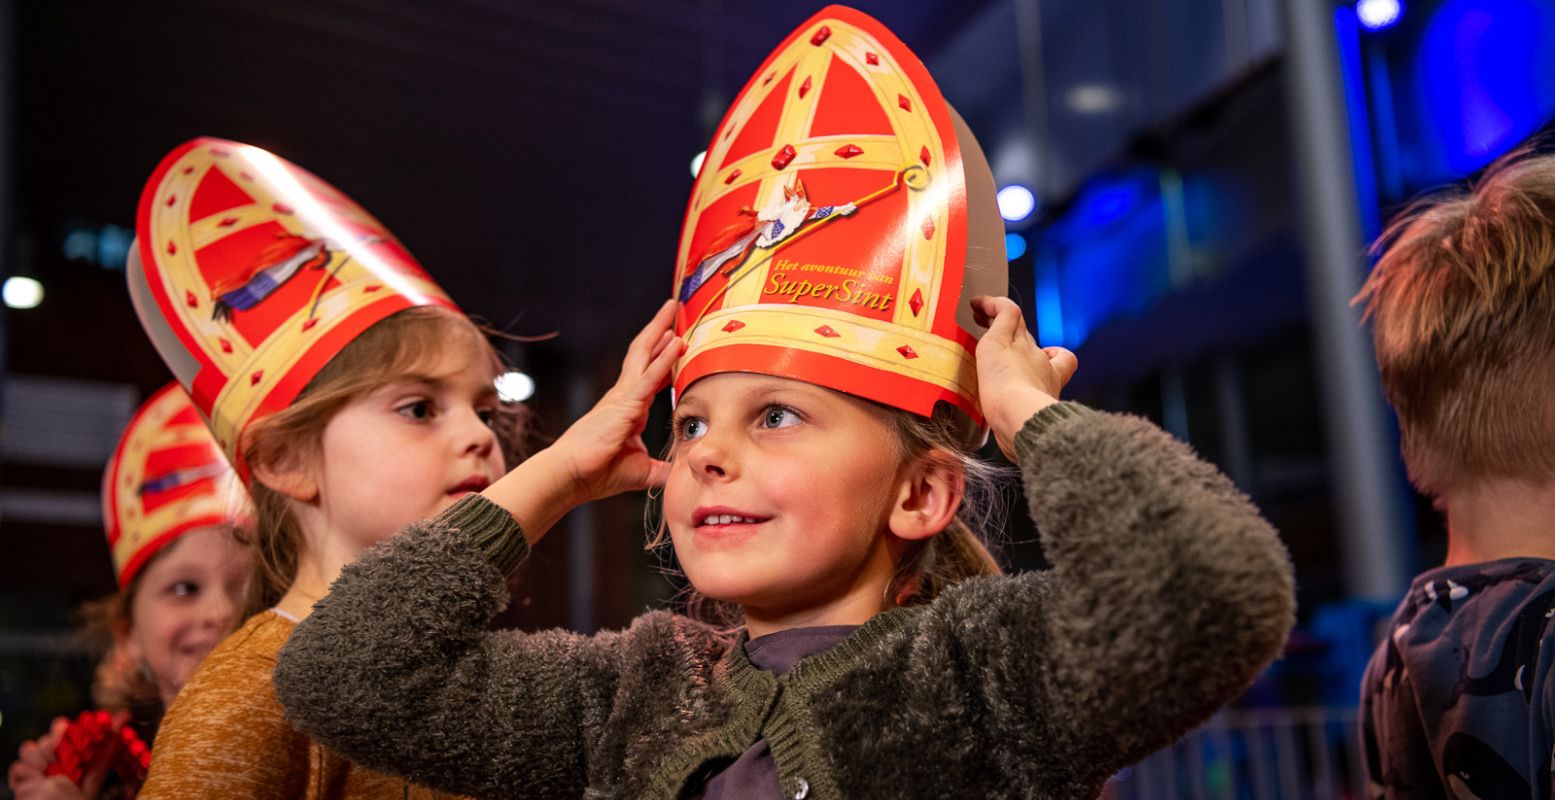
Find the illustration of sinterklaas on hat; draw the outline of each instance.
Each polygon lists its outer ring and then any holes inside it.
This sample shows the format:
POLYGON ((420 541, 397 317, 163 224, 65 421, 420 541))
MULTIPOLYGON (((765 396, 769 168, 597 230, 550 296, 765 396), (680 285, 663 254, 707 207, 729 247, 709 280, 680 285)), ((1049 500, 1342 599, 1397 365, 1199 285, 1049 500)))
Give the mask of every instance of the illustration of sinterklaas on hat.
POLYGON ((676 330, 688 341, 674 381, 677 394, 704 375, 727 371, 759 372, 804 380, 927 416, 943 401, 981 422, 972 349, 983 328, 974 323, 967 300, 978 294, 1003 295, 1008 285, 1002 223, 996 211, 993 179, 977 142, 942 96, 921 62, 880 22, 849 8, 832 5, 805 22, 776 48, 738 95, 715 133, 690 199, 678 251, 675 295, 682 303, 676 330))
POLYGON ((255 420, 287 406, 332 356, 372 324, 404 308, 423 305, 454 306, 445 293, 387 229, 354 201, 316 176, 258 147, 212 138, 199 138, 181 145, 161 161, 142 194, 137 223, 137 246, 132 248, 128 266, 131 294, 143 326, 239 471, 247 476, 239 450, 241 433, 255 420))

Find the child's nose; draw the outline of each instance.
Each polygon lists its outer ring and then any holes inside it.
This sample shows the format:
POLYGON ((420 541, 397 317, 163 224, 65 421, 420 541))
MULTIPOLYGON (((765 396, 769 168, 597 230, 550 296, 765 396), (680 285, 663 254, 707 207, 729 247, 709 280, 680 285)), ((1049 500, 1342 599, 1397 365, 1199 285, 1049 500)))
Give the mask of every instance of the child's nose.
POLYGON ((237 611, 237 604, 235 598, 227 592, 218 590, 212 590, 205 593, 204 609, 206 622, 218 628, 231 628, 237 611))
POLYGON ((688 456, 688 464, 697 475, 713 479, 725 479, 732 476, 735 462, 733 449, 729 444, 714 438, 713 434, 709 432, 693 443, 688 456))
POLYGON ((461 452, 465 454, 472 453, 482 459, 489 457, 497 445, 496 434, 487 420, 482 417, 481 413, 472 409, 467 413, 458 433, 461 452))

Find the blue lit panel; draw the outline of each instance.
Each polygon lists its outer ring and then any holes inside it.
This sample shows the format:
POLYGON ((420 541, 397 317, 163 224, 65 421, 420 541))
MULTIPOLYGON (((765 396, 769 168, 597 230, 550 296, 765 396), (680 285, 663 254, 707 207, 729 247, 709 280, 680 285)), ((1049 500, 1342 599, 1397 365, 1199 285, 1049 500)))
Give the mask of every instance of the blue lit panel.
POLYGON ((1095 328, 1118 316, 1139 314, 1162 295, 1170 285, 1164 208, 1155 171, 1138 170, 1093 181, 1069 210, 1035 235, 1036 306, 1038 334, 1042 344, 1078 348, 1095 328))
POLYGON ((1423 0, 1407 5, 1397 26, 1381 33, 1361 32, 1367 91, 1377 150, 1377 173, 1388 202, 1396 202, 1423 189, 1470 174, 1537 133, 1555 114, 1555 5, 1547 0, 1423 0))
POLYGON ((1416 79, 1427 119, 1439 136, 1438 144, 1450 168, 1459 173, 1474 171, 1534 133, 1555 109, 1555 17, 1547 3, 1530 0, 1452 0, 1443 4, 1431 19, 1416 59, 1416 79))

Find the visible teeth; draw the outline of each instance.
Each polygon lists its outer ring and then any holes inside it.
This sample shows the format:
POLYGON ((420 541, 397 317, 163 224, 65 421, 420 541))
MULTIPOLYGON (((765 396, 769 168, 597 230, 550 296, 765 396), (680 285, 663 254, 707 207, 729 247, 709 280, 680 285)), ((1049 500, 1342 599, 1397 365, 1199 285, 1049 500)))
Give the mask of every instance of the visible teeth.
POLYGON ((737 523, 748 523, 752 524, 756 522, 754 518, 743 517, 735 515, 710 515, 704 520, 704 524, 711 525, 717 525, 737 523))

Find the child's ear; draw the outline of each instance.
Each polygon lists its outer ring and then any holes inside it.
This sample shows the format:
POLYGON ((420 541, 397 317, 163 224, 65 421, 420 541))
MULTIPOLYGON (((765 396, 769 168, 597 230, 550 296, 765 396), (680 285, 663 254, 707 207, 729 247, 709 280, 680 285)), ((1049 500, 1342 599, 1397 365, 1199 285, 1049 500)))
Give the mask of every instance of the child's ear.
POLYGON ((905 540, 924 540, 940 533, 954 520, 965 490, 965 474, 960 462, 954 457, 939 451, 933 451, 924 457, 906 466, 902 471, 895 501, 887 524, 893 534, 905 540))
POLYGON ((308 503, 316 500, 319 493, 318 482, 309 464, 302 463, 302 459, 287 457, 276 463, 252 464, 251 468, 258 481, 267 487, 300 502, 308 503))

